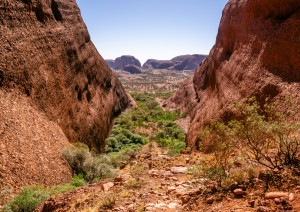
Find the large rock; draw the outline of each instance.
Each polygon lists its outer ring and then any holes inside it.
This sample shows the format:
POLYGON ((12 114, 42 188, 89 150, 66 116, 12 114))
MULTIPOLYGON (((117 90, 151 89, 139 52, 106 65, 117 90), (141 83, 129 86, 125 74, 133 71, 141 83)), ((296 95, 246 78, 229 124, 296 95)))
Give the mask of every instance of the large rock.
POLYGON ((138 74, 142 73, 142 72, 141 68, 135 65, 126 65, 123 69, 123 70, 132 74, 138 74))
POLYGON ((205 55, 201 55, 195 54, 193 55, 184 55, 178 56, 170 60, 160 60, 150 59, 145 62, 142 67, 145 69, 165 69, 182 71, 183 70, 195 70, 202 62, 207 56, 205 55))
POLYGON ((0 2, 0 93, 0 191, 3 186, 16 187, 31 184, 44 184, 49 185, 69 181, 71 173, 67 165, 60 156, 61 149, 71 142, 84 142, 96 150, 100 151, 104 150, 104 142, 110 131, 114 117, 127 107, 129 100, 122 86, 115 75, 108 67, 92 43, 86 27, 81 17, 80 12, 75 0, 41 0, 37 1, 29 0, 6 0, 0 2))
MULTIPOLYGON (((277 0, 230 0, 225 7, 220 25, 216 43, 207 59, 203 63, 196 71, 193 78, 186 82, 183 88, 179 89, 177 93, 166 103, 167 107, 183 109, 191 115, 191 124, 187 136, 187 142, 190 147, 198 146, 198 132, 213 118, 230 119, 230 111, 228 108, 233 102, 240 101, 251 96, 255 96, 263 103, 264 98, 269 97, 271 101, 277 101, 279 105, 281 104, 280 97, 285 96, 294 96, 297 102, 299 112, 300 77, 300 39, 299 35, 300 31, 300 4, 298 0, 289 0, 285 1, 277 0)), ((299 120, 299 113, 294 118, 299 120)))

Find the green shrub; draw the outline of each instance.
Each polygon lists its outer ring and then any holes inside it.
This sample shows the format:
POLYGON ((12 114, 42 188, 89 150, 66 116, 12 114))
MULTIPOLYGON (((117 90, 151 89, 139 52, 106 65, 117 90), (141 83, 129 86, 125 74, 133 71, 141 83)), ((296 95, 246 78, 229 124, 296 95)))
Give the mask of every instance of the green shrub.
MULTIPOLYGON (((63 150, 62 153, 63 157, 68 161, 74 173, 78 176, 83 176, 84 179, 90 182, 96 179, 107 178, 115 176, 115 171, 112 165, 112 161, 108 156, 104 155, 98 155, 92 154, 89 150, 86 145, 82 144, 75 144, 63 150)), ((80 181, 75 182, 80 184, 80 181)), ((80 179, 75 179, 78 180, 80 179)))
POLYGON ((236 104, 234 107, 234 112, 237 118, 232 120, 227 123, 212 121, 211 124, 199 133, 200 143, 200 148, 205 150, 208 152, 213 152, 217 163, 216 166, 225 170, 228 169, 228 160, 231 153, 239 147, 240 154, 247 156, 248 160, 253 161, 270 169, 279 168, 285 165, 299 165, 298 157, 300 153, 300 140, 298 134, 299 124, 288 121, 283 113, 281 113, 273 104, 264 104, 262 107, 254 98, 250 98, 246 103, 240 104, 236 104))
POLYGON ((70 166, 73 172, 78 175, 79 174, 83 173, 83 164, 86 159, 92 156, 91 155, 91 154, 88 147, 84 144, 80 143, 76 143, 67 148, 62 151, 62 156, 66 159, 70 166))
POLYGON ((28 187, 23 189, 18 196, 15 197, 5 208, 5 210, 9 211, 10 210, 16 212, 30 212, 35 210, 35 208, 50 197, 49 193, 45 191, 47 190, 42 186, 36 186, 32 187, 28 187))
POLYGON ((116 174, 111 162, 111 160, 106 156, 100 156, 96 157, 90 157, 85 160, 83 164, 83 172, 85 176, 85 179, 91 182, 92 181, 97 178, 101 179, 104 178, 110 178, 115 176, 116 174))
POLYGON ((55 186, 47 188, 48 187, 40 186, 32 186, 23 188, 19 194, 6 205, 2 208, 2 212, 30 212, 35 210, 35 208, 51 197, 53 195, 54 195, 70 191, 75 189, 80 186, 86 185, 86 181, 84 179, 82 174, 78 175, 75 175, 72 179, 70 183, 55 186))
POLYGON ((81 173, 82 174, 74 175, 70 183, 72 186, 79 187, 86 185, 87 183, 84 178, 83 174, 81 173))

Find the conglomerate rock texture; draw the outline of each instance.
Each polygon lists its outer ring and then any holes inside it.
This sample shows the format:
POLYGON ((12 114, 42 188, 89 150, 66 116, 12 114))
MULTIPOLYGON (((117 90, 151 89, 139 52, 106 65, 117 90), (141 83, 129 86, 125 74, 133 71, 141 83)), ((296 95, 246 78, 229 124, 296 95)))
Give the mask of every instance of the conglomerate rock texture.
POLYGON ((41 183, 49 185, 67 181, 71 176, 70 170, 60 156, 60 151, 71 142, 83 142, 100 152, 104 149, 104 142, 110 132, 113 120, 116 116, 128 106, 129 100, 121 84, 94 47, 75 0, 0 0, 0 115, 0 191, 3 186, 14 187, 41 183))
MULTIPOLYGON (((197 147, 199 142, 198 137, 198 133, 212 118, 216 119, 220 118, 224 120, 231 118, 229 107, 233 102, 242 101, 251 96, 256 96, 259 101, 264 101, 265 97, 276 103, 282 104, 281 97, 288 96, 293 98, 296 102, 299 112, 300 78, 300 2, 297 0, 288 0, 284 1, 280 0, 230 0, 224 9, 216 42, 208 57, 196 71, 193 78, 186 82, 184 86, 167 102, 165 103, 167 107, 180 108, 188 112, 191 116, 191 121, 187 136, 187 144, 191 147, 197 147)), ((299 120, 300 112, 292 117, 299 120)), ((286 106, 282 105, 283 110, 286 106)))

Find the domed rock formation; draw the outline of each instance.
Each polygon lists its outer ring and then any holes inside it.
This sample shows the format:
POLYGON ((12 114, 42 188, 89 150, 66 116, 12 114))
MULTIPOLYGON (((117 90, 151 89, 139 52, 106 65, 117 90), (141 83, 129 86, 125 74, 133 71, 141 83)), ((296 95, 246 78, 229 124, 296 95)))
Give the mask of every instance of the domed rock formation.
POLYGON ((142 73, 142 72, 141 68, 135 65, 126 65, 123 69, 123 70, 132 74, 138 74, 142 73))
POLYGON ((178 56, 170 60, 160 60, 150 59, 145 62, 142 67, 145 69, 165 69, 182 71, 183 70, 194 70, 198 67, 207 56, 205 55, 201 55, 195 54, 193 55, 184 55, 178 56))
POLYGON ((81 17, 80 12, 75 0, 41 0, 37 1, 27 0, 6 0, 0 2, 0 48, 0 150, 0 188, 7 186, 12 188, 30 184, 43 184, 50 185, 68 181, 71 176, 70 170, 60 155, 61 150, 71 142, 83 142, 96 150, 100 151, 104 150, 104 142, 110 132, 113 120, 118 114, 128 106, 129 100, 122 86, 115 75, 108 67, 92 43, 86 27, 81 17))
POLYGON ((115 59, 115 69, 122 69, 127 65, 134 65, 138 67, 141 67, 141 64, 139 60, 132 56, 126 55, 119 57, 115 59))
MULTIPOLYGON (((255 96, 262 102, 267 96, 271 101, 275 101, 280 105, 280 97, 285 96, 293 96, 298 103, 298 110, 299 112, 300 78, 300 39, 299 35, 300 31, 300 3, 296 0, 289 0, 285 1, 277 0, 247 0, 243 1, 235 0, 230 0, 224 9, 216 42, 208 57, 196 71, 193 78, 186 82, 185 86, 180 89, 169 101, 165 103, 167 107, 180 108, 188 112, 191 116, 191 122, 187 136, 187 144, 191 147, 198 147, 198 132, 213 118, 230 119, 230 112, 228 108, 233 102, 240 101, 251 96, 255 96)), ((293 118, 299 119, 299 113, 293 118)))

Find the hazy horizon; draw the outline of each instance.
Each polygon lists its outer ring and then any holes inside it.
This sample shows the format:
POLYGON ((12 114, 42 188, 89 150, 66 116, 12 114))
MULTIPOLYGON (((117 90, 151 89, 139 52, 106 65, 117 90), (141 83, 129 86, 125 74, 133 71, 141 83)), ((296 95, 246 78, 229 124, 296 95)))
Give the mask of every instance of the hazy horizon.
POLYGON ((227 2, 227 0, 212 1, 196 0, 185 1, 181 0, 146 0, 142 2, 139 0, 77 0, 83 18, 86 24, 94 44, 104 59, 114 59, 123 55, 131 55, 139 59, 142 64, 148 59, 168 60, 179 55, 194 54, 201 54, 208 55, 215 42, 219 24, 224 6, 227 2))

